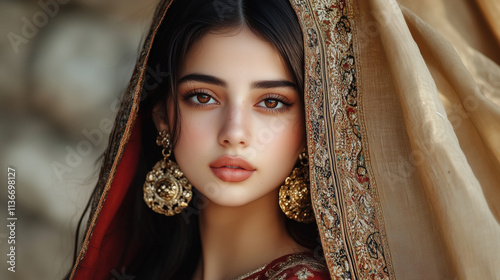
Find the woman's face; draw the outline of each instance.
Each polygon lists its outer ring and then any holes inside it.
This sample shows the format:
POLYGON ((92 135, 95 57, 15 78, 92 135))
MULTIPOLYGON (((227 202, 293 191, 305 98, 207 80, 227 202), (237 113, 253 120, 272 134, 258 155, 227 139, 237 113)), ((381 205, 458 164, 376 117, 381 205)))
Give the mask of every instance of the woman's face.
POLYGON ((290 74, 279 54, 271 44, 261 39, 246 28, 235 32, 223 34, 209 34, 193 45, 180 72, 178 90, 181 132, 174 153, 179 166, 191 183, 206 197, 211 201, 222 206, 241 206, 256 200, 276 190, 291 172, 299 154, 305 146, 305 134, 303 108, 301 99, 290 74))

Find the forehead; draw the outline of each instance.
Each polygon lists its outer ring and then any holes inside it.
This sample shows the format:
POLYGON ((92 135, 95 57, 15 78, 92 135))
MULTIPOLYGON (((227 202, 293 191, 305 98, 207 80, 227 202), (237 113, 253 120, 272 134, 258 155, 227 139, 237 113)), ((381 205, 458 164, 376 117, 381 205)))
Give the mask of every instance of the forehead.
POLYGON ((192 73, 199 73, 212 75, 229 80, 234 79, 241 80, 244 78, 256 80, 271 79, 283 79, 292 80, 287 68, 280 55, 271 43, 269 43, 246 28, 242 28, 235 31, 213 33, 209 33, 204 36, 191 47, 181 68, 181 76, 192 73))

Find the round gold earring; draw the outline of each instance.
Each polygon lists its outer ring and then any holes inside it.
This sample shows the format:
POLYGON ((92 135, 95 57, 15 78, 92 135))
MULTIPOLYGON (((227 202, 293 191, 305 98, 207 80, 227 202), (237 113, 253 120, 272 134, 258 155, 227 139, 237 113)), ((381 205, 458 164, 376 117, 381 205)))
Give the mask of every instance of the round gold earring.
POLYGON ((280 187, 279 194, 279 205, 284 214, 289 218, 302 223, 310 223, 315 219, 312 207, 309 188, 309 172, 307 151, 303 151, 299 156, 299 162, 293 170, 291 175, 286 178, 284 184, 280 187))
POLYGON ((147 174, 145 182, 143 186, 144 200, 151 209, 156 212, 168 216, 172 216, 179 213, 187 207, 192 198, 192 186, 179 168, 178 164, 170 159, 172 151, 170 136, 166 131, 160 131, 156 141, 157 145, 163 147, 162 154, 164 158, 155 164, 152 170, 147 174))

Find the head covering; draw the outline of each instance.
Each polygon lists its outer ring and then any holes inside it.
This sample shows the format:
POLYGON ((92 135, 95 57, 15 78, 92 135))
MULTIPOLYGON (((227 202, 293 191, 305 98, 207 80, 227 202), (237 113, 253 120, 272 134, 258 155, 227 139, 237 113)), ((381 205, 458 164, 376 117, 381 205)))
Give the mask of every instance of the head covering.
MULTIPOLYGON (((305 51, 305 107, 312 201, 326 260, 332 279, 496 279, 500 278, 500 117, 499 19, 500 9, 494 0, 476 0, 472 5, 461 1, 400 1, 402 5, 394 0, 291 0, 302 28, 305 51), (465 26, 463 33, 456 32, 453 24, 465 26)), ((73 269, 71 279, 103 279, 116 267, 122 245, 116 220, 127 188, 130 184, 137 163, 141 121, 138 115, 149 50, 170 1, 160 2, 128 89, 123 96, 93 199, 91 214, 83 244, 73 269)))

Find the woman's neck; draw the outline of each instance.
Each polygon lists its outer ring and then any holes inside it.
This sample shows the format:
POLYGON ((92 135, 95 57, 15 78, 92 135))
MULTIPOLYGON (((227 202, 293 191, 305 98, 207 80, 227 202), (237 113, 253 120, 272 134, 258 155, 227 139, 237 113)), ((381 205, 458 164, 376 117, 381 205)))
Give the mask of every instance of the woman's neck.
POLYGON ((282 215, 278 205, 278 193, 274 191, 256 201, 240 207, 226 207, 210 203, 200 212, 200 231, 202 246, 202 259, 195 278, 208 280, 213 279, 229 279, 244 274, 286 254, 299 252, 307 250, 296 243, 287 233, 282 215))

